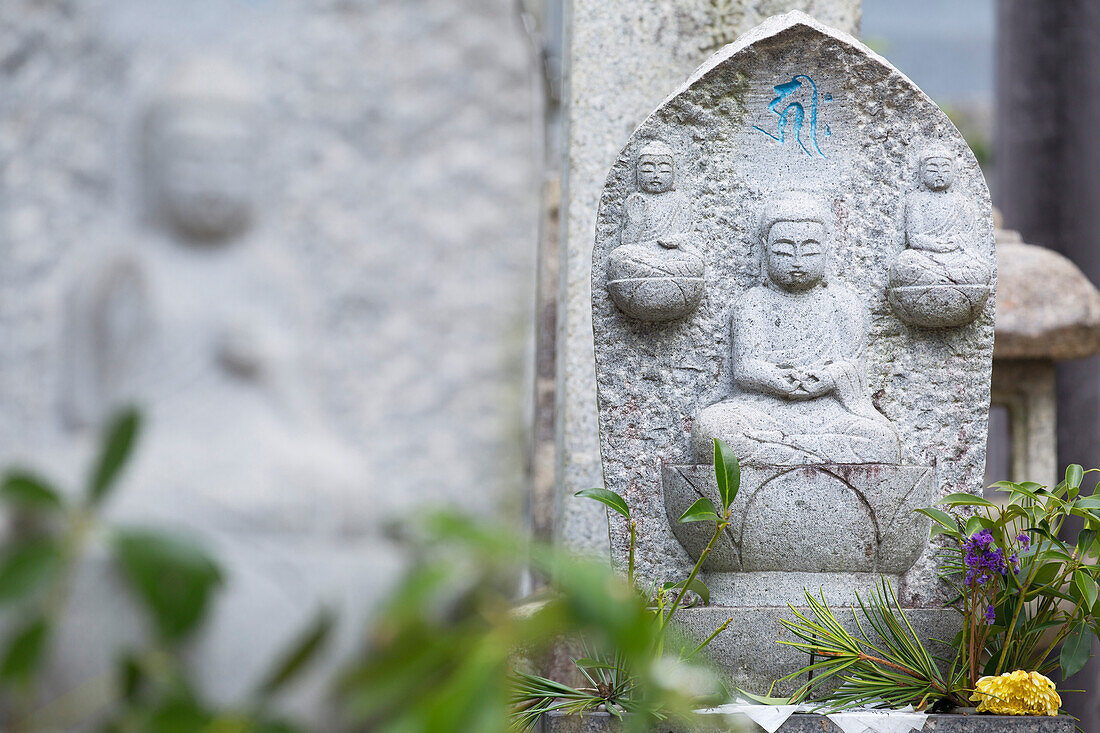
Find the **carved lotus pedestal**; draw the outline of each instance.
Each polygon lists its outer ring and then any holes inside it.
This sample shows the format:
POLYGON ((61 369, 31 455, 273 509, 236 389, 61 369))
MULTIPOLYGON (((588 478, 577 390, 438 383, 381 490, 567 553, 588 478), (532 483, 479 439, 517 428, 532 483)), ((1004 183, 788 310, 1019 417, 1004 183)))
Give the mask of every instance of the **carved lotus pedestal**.
POLYGON ((911 325, 929 328, 942 328, 963 326, 974 320, 984 307, 990 293, 990 286, 980 284, 937 284, 895 285, 887 289, 888 301, 899 319, 911 325))
MULTIPOLYGON (((822 575, 862 573, 896 575, 905 573, 925 549, 930 520, 912 510, 933 504, 937 498, 934 468, 879 464, 824 464, 820 465, 742 467, 741 488, 733 505, 734 523, 725 531, 704 566, 705 572, 747 574, 775 572, 822 575)), ((693 560, 697 560, 712 535, 710 523, 678 523, 678 518, 701 496, 721 506, 712 465, 665 465, 662 481, 666 512, 674 534, 693 560)), ((817 587, 820 582, 810 582, 807 587, 817 587)))
MULTIPOLYGON (((857 593, 866 598, 883 577, 897 591, 902 577, 926 549, 930 521, 912 510, 933 504, 938 497, 935 468, 880 464, 825 464, 795 466, 741 466, 741 487, 733 505, 734 523, 725 531, 704 566, 703 580, 711 590, 711 605, 678 613, 679 624, 689 636, 702 640, 731 616, 735 621, 708 646, 708 653, 732 683, 749 690, 767 690, 773 681, 807 664, 803 652, 774 642, 781 637, 793 639, 778 620, 795 620, 788 603, 806 613, 804 591, 823 595, 836 612, 838 620, 856 634, 857 593)), ((713 525, 705 522, 680 524, 677 520, 697 498, 706 497, 720 507, 713 465, 664 465, 662 473, 663 500, 670 528, 693 561, 698 558, 712 535, 713 525)), ((957 629, 958 613, 940 608, 906 608, 906 614, 923 639, 952 639, 957 629)), ((800 682, 794 681, 775 687, 777 693, 790 694, 800 682)))
POLYGON ((627 315, 640 320, 652 322, 665 322, 687 317, 697 308, 705 292, 703 261, 697 255, 675 249, 665 249, 656 244, 622 246, 615 250, 609 258, 607 288, 612 301, 627 315))

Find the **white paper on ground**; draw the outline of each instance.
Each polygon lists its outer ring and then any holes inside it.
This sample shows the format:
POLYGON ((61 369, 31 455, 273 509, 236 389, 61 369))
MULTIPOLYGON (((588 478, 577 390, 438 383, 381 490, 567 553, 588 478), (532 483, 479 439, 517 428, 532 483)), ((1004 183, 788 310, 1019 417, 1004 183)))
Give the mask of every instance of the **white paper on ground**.
POLYGON ((860 709, 830 714, 826 716, 845 733, 908 733, 912 730, 918 731, 923 728, 927 717, 926 713, 913 711, 912 706, 900 710, 874 709, 860 709))
MULTIPOLYGON (((861 708, 824 715, 846 733, 906 733, 922 730, 928 714, 913 711, 912 705, 899 710, 861 708)), ((791 715, 800 712, 809 713, 818 706, 805 704, 772 706, 752 703, 740 699, 733 703, 698 711, 705 715, 744 715, 762 727, 768 733, 775 733, 791 715)))
POLYGON ((742 714, 749 718, 762 727, 768 733, 775 733, 791 715, 797 712, 807 712, 813 709, 813 705, 787 705, 773 706, 757 704, 738 699, 736 702, 709 709, 697 711, 701 714, 727 715, 742 714))

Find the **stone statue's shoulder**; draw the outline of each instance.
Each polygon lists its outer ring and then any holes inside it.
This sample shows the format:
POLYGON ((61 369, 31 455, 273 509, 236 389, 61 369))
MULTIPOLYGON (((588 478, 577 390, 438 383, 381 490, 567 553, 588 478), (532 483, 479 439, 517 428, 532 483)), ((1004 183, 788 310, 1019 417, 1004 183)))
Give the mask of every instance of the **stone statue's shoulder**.
POLYGON ((767 286, 759 284, 751 287, 739 295, 734 301, 733 312, 741 316, 746 316, 769 309, 772 294, 767 286))
POLYGON ((862 320, 868 317, 869 311, 866 305, 856 292, 847 285, 834 279, 829 284, 827 291, 834 302, 835 310, 848 316, 862 320))
POLYGON ((101 291, 112 288, 125 276, 145 277, 137 273, 143 273, 147 268, 147 262, 137 247, 124 244, 112 244, 74 258, 71 264, 67 266, 72 296, 80 297, 96 298, 101 291))
POLYGON ((829 281, 827 290, 836 300, 846 303, 862 306, 862 303, 855 291, 848 285, 834 278, 829 281))
POLYGON ((682 190, 674 189, 667 194, 677 207, 683 207, 688 208, 691 206, 691 202, 687 195, 682 190))

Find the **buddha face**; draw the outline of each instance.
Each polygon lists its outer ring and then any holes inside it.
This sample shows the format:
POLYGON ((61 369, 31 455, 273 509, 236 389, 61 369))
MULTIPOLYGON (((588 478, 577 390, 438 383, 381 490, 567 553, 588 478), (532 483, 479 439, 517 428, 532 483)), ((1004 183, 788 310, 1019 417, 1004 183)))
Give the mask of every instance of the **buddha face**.
POLYGON ((671 157, 661 156, 644 155, 639 157, 637 164, 637 174, 638 184, 641 190, 650 193, 661 193, 671 190, 674 182, 674 165, 671 157))
POLYGON ((776 221, 769 230, 766 244, 765 265, 769 279, 784 291, 793 292, 808 290, 821 282, 825 274, 828 241, 826 228, 818 221, 776 221))
POLYGON ((162 213, 169 224, 192 240, 211 241, 221 240, 242 230, 250 216, 252 180, 252 132, 244 114, 234 108, 191 104, 163 110, 151 120, 150 139, 152 159, 151 174, 162 213))
POLYGON ((954 177, 953 162, 945 157, 929 157, 922 162, 921 171, 922 182, 929 189, 933 191, 945 191, 952 185, 954 177))

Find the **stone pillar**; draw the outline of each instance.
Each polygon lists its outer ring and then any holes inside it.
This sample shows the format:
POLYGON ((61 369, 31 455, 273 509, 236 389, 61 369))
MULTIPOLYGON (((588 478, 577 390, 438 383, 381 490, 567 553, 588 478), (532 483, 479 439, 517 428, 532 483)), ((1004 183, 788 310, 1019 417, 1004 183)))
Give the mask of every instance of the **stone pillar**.
POLYGON ((555 533, 566 545, 583 550, 608 552, 606 514, 593 502, 571 501, 573 492, 603 484, 597 425, 590 297, 591 250, 600 191, 623 141, 649 112, 710 54, 769 16, 797 8, 830 25, 858 35, 862 0, 737 0, 721 3, 711 0, 574 0, 566 15, 567 33, 565 178, 563 182, 561 274, 558 311, 556 412, 558 501, 555 533))
MULTIPOLYGON (((1094 203, 1100 199, 1100 146, 1094 122, 1100 112, 1100 6, 1089 0, 1065 0, 1055 3, 1037 3, 1026 0, 1001 0, 998 5, 997 92, 997 138, 995 150, 998 175, 999 206, 1004 212, 1006 228, 1019 230, 1026 241, 1045 245, 1071 258, 1094 283, 1100 277, 1100 209, 1094 203)), ((1100 357, 1058 364, 1058 461, 1061 466, 1073 462, 1096 466, 1100 452, 1100 357)), ((1097 703, 1066 697, 1067 708, 1080 717, 1086 730, 1097 731, 1097 703)), ((1095 662, 1068 686, 1085 687, 1098 677, 1095 662)))

